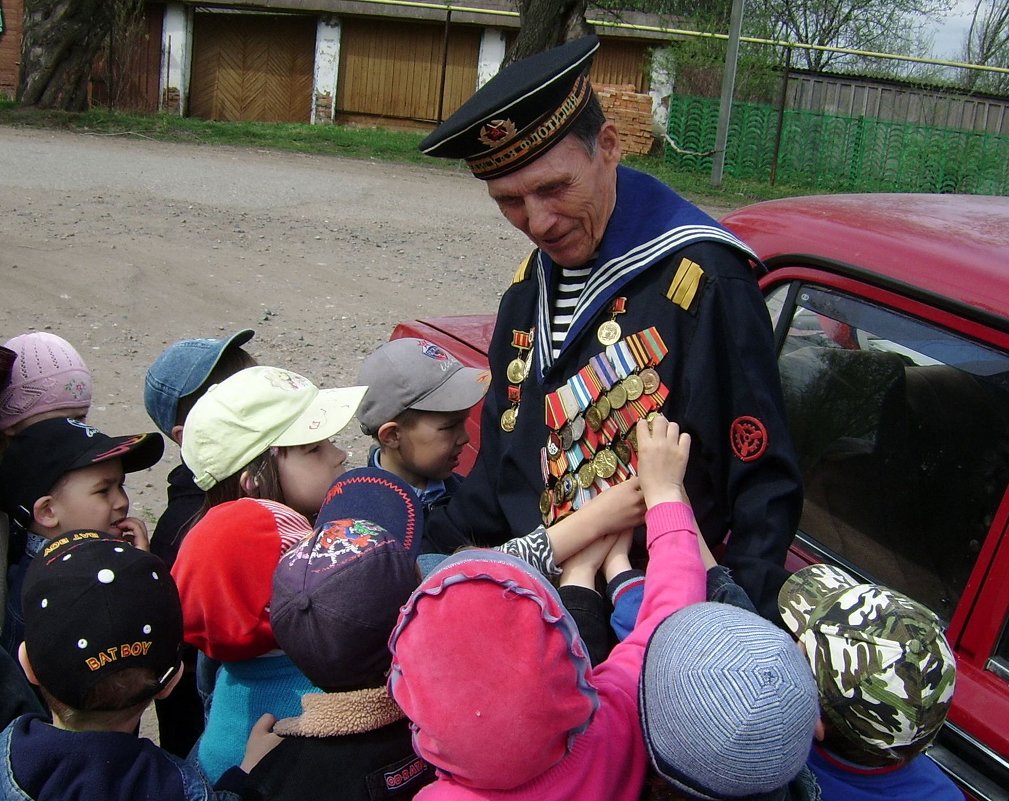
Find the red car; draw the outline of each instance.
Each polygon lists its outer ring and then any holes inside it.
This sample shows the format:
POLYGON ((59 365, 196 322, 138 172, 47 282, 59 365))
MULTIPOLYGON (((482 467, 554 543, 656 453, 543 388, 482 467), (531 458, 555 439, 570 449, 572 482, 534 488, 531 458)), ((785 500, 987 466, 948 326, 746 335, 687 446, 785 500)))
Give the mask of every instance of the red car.
MULTIPOLYGON (((976 800, 1009 800, 1009 568, 1009 198, 938 195, 879 195, 805 197, 760 203, 729 214, 722 222, 752 246, 770 270, 760 281, 774 328, 788 416, 804 479, 806 503, 788 567, 819 561, 835 563, 859 576, 897 588, 932 608, 946 622, 948 637, 958 656, 958 679, 950 721, 928 754, 976 800)), ((441 344, 468 365, 485 367, 493 316, 436 318, 400 325, 392 336, 420 336, 441 344)), ((472 442, 462 466, 468 470, 479 444, 478 409, 470 419, 472 442)))

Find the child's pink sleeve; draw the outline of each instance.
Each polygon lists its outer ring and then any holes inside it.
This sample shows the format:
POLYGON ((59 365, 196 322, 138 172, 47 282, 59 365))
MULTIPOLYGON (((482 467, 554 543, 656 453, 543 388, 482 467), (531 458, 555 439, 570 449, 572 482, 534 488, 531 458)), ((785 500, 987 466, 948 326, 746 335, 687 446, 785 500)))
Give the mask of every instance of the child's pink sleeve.
POLYGON ((705 601, 706 574, 698 546, 698 529, 690 506, 686 503, 668 502, 653 506, 646 514, 646 522, 649 559, 646 571, 644 595, 635 626, 627 638, 617 645, 604 665, 632 671, 635 687, 645 647, 657 625, 672 613, 688 605, 705 601))

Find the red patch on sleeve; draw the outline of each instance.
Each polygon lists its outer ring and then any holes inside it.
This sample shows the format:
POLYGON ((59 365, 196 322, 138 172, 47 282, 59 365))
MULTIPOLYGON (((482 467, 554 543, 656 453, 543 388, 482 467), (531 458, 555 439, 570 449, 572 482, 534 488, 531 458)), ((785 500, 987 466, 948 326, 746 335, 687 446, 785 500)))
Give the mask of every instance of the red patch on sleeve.
POLYGON ((733 421, 730 430, 730 440, 733 453, 743 462, 747 462, 755 460, 764 454, 767 448, 768 440, 767 429, 761 421, 751 416, 740 416, 733 421))

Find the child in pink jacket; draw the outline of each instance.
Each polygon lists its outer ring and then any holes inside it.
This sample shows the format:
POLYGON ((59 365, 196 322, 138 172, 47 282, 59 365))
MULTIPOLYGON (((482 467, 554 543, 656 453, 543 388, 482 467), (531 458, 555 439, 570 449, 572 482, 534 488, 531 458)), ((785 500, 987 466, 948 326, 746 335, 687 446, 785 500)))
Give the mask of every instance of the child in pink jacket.
POLYGON ((594 670, 575 626, 551 585, 521 561, 500 553, 474 549, 456 554, 429 575, 406 603, 390 640, 393 657, 389 691, 413 723, 416 753, 438 768, 438 779, 419 793, 416 799, 494 799, 638 801, 648 763, 637 711, 637 690, 645 646, 658 623, 679 609, 705 599, 705 571, 699 552, 697 526, 682 486, 690 445, 690 436, 660 417, 637 424, 639 479, 647 508, 648 578, 636 627, 594 670))

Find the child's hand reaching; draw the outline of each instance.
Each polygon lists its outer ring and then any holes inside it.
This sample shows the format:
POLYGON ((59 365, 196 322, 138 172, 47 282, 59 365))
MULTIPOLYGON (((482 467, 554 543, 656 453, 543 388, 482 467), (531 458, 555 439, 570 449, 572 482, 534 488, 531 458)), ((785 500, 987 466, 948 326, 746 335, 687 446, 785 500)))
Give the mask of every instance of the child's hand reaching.
POLYGON ((562 565, 599 537, 632 529, 644 522, 645 504, 638 477, 632 477, 598 494, 578 510, 550 526, 547 531, 556 562, 562 565))
POLYGON ((263 758, 284 739, 272 731, 276 718, 268 713, 261 716, 254 725, 248 738, 244 756, 240 768, 248 774, 259 762, 263 758))
POLYGON ((567 559, 561 566, 562 571, 559 582, 560 586, 573 585, 595 589, 595 577, 603 562, 617 538, 617 534, 611 534, 597 539, 567 559))
POLYGON ((641 485, 637 477, 631 477, 597 494, 582 509, 585 517, 591 516, 592 524, 606 534, 621 532, 644 524, 645 502, 641 490, 641 485))
POLYGON ((631 564, 629 560, 629 553, 633 539, 633 531, 629 530, 616 537, 610 550, 603 561, 603 570, 606 582, 608 582, 621 573, 631 569, 631 564))
POLYGON ((657 415, 651 421, 639 420, 636 425, 638 464, 638 474, 645 503, 649 509, 662 502, 671 501, 688 502, 683 483, 689 456, 691 439, 689 434, 681 433, 677 423, 668 421, 662 415, 657 415))

